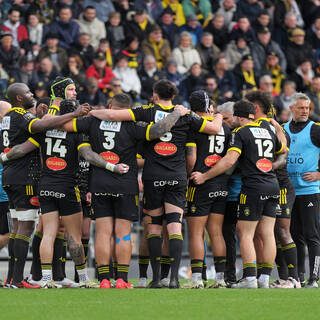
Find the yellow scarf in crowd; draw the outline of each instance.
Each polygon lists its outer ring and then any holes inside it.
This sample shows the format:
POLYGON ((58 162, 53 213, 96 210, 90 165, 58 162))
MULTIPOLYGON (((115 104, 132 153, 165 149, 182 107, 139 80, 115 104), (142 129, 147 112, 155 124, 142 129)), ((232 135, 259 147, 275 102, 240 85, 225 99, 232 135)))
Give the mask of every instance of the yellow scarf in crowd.
POLYGON ((157 62, 156 62, 159 69, 162 69, 163 64, 162 61, 162 56, 160 54, 160 50, 164 42, 162 38, 158 43, 157 43, 152 40, 149 38, 150 43, 151 43, 154 50, 155 57, 157 62))
POLYGON ((255 90, 257 89, 256 84, 255 78, 254 75, 254 71, 252 70, 249 72, 242 70, 243 75, 246 83, 253 85, 253 89, 255 90))

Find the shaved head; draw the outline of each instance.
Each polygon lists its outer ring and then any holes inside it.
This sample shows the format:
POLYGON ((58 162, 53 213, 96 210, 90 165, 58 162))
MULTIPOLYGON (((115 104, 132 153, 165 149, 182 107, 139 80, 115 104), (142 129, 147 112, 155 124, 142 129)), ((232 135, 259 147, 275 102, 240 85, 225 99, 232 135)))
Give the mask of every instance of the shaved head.
POLYGON ((33 95, 27 85, 23 83, 14 83, 9 86, 7 90, 7 96, 9 101, 13 107, 21 107, 25 109, 29 109, 33 107, 35 104, 35 100, 33 99, 33 95))

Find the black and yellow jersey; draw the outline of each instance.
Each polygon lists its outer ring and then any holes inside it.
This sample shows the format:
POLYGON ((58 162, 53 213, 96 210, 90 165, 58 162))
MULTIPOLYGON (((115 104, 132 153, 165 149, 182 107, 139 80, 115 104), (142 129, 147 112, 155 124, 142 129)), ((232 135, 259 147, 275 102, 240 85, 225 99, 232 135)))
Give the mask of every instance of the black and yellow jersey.
POLYGON ((137 146, 139 141, 149 139, 149 130, 151 125, 143 124, 139 125, 131 122, 118 122, 102 121, 92 117, 87 117, 80 119, 74 119, 73 122, 74 131, 83 133, 89 136, 89 141, 93 150, 107 161, 114 164, 123 163, 130 166, 128 173, 121 175, 111 172, 103 168, 92 166, 92 171, 90 175, 89 189, 91 192, 98 193, 133 194, 138 194, 138 189, 137 176, 138 170, 136 157, 137 153, 137 146))
MULTIPOLYGON (((158 139, 145 143, 145 161, 143 173, 143 180, 169 179, 186 180, 187 176, 186 172, 185 155, 185 148, 190 131, 195 131, 202 132, 208 119, 204 119, 192 112, 190 113, 178 119, 178 120, 171 130, 158 139)), ((163 106, 159 104, 152 104, 144 106, 139 106, 135 107, 130 110, 133 121, 143 121, 149 123, 156 123, 174 111, 174 106, 163 106)))
MULTIPOLYGON (((8 152, 11 148, 28 140, 37 145, 33 138, 31 129, 32 123, 38 120, 31 112, 22 108, 15 107, 8 110, 8 111, 3 118, 1 126, 2 126, 1 137, 1 152, 8 152)), ((40 162, 39 151, 35 150, 18 159, 10 161, 5 163, 3 171, 3 178, 2 185, 36 185, 39 181, 40 167, 41 169, 40 162)))
MULTIPOLYGON (((228 148, 231 135, 230 128, 226 125, 224 123, 219 133, 215 135, 209 135, 197 132, 193 132, 189 135, 187 146, 195 146, 197 151, 196 156, 196 162, 193 171, 197 171, 203 173, 207 171, 215 165, 226 153, 228 148)), ((219 181, 226 180, 226 175, 222 174, 206 182, 207 183, 213 182, 218 183, 219 181)), ((213 120, 213 117, 202 117, 208 120, 213 120)))
POLYGON ((283 149, 283 145, 272 131, 261 127, 258 123, 252 122, 234 130, 232 133, 230 144, 228 151, 233 150, 239 153, 240 155, 238 162, 242 175, 242 192, 269 195, 275 195, 279 194, 279 185, 275 173, 272 168, 272 163, 275 158, 276 153, 280 153, 283 149))

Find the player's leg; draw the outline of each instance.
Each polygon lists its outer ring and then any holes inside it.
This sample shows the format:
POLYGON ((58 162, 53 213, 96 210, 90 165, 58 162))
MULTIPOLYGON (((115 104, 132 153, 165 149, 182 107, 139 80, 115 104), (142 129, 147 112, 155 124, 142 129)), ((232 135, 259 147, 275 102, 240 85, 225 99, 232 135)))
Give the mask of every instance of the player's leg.
POLYGON ((188 283, 182 286, 184 288, 204 288, 202 280, 203 257, 205 256, 204 243, 204 232, 206 223, 208 219, 208 216, 189 216, 189 212, 187 217, 186 217, 188 229, 189 251, 191 263, 191 267, 192 277, 191 282, 188 283))
POLYGON ((40 281, 42 277, 41 267, 40 252, 40 246, 43 235, 43 233, 42 216, 40 214, 36 228, 36 230, 33 236, 32 247, 32 259, 31 272, 30 272, 32 280, 29 281, 40 281))
POLYGON ((162 254, 160 262, 160 282, 163 287, 169 287, 169 284, 170 280, 168 277, 171 263, 169 251, 169 243, 168 232, 167 232, 165 216, 164 216, 162 232, 162 240, 163 238, 162 245, 162 254))
POLYGON ((0 250, 8 244, 9 236, 9 226, 8 221, 9 205, 7 201, 3 202, 0 202, 0 250))
POLYGON ((142 225, 143 223, 143 229, 140 241, 139 248, 139 282, 137 286, 139 288, 145 288, 147 285, 147 271, 149 264, 150 260, 148 246, 147 238, 148 226, 147 217, 144 213, 143 216, 143 220, 142 225))
POLYGON ((260 276, 262 271, 263 265, 263 242, 259 234, 256 231, 254 238, 254 244, 256 253, 257 275, 257 280, 260 276))

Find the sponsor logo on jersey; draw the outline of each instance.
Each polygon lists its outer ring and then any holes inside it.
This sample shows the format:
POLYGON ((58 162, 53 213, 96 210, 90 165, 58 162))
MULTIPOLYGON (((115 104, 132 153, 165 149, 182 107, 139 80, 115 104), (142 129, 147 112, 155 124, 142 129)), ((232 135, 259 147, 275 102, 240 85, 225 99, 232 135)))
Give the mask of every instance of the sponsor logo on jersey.
POLYGON ((4 149, 4 153, 7 153, 12 149, 8 147, 4 149))
POLYGON ((174 180, 167 180, 162 181, 154 181, 154 186, 156 187, 168 185, 171 186, 178 185, 179 183, 178 181, 174 180))
POLYGON ((213 154, 214 155, 209 155, 204 161, 206 166, 211 167, 215 166, 216 164, 221 158, 219 155, 213 154))
POLYGON ((33 196, 29 201, 31 205, 36 206, 40 206, 39 197, 37 196, 33 196))
POLYGON ((45 196, 50 197, 48 196, 60 199, 65 197, 67 196, 63 193, 61 193, 53 191, 45 190, 41 190, 40 192, 40 196, 45 196))
POLYGON ((208 197, 209 195, 209 198, 223 197, 227 197, 228 193, 228 191, 216 191, 214 192, 209 192, 208 197))
POLYGON ((254 127, 255 128, 250 128, 250 130, 252 134, 255 138, 268 139, 272 139, 272 138, 268 130, 264 128, 260 128, 254 127))
POLYGON ((155 114, 155 119, 154 117, 155 123, 156 123, 161 120, 168 116, 170 113, 158 110, 157 110, 155 114))
POLYGON ((50 130, 46 132, 46 136, 49 137, 56 138, 65 139, 67 135, 67 132, 65 131, 58 130, 56 129, 52 129, 54 130, 50 130))
POLYGON ((105 160, 113 164, 117 164, 119 161, 120 160, 118 155, 112 152, 108 151, 105 152, 101 153, 100 152, 100 156, 105 160))
POLYGON ((266 173, 271 171, 272 169, 272 162, 268 159, 264 158, 259 160, 256 162, 256 167, 261 171, 266 173))
POLYGON ((245 216, 249 216, 250 214, 250 210, 247 206, 244 210, 244 214, 245 216))
POLYGON ((4 116, 6 117, 3 117, 1 127, 2 130, 9 130, 10 128, 10 119, 12 119, 8 116, 4 116))
POLYGON ((109 131, 120 132, 121 126, 121 122, 104 121, 101 121, 100 126, 99 128, 104 131, 109 131))
POLYGON ((51 157, 46 160, 46 166, 50 169, 54 171, 59 171, 64 169, 67 165, 67 164, 65 160, 57 157, 51 157))
POLYGON ((167 156, 175 154, 177 152, 177 148, 174 144, 166 142, 159 142, 161 143, 157 143, 154 147, 155 152, 159 154, 160 155, 167 156))

